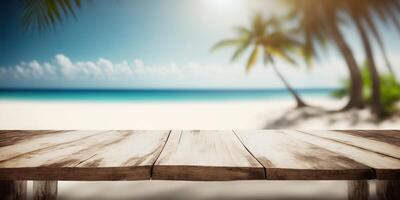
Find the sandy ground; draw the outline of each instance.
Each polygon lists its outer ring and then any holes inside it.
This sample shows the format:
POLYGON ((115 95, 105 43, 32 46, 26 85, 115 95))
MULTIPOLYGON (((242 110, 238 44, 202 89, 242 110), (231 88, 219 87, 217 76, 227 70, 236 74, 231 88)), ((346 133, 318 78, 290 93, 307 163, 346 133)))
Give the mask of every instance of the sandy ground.
MULTIPOLYGON (((294 105, 292 101, 286 100, 227 102, 193 102, 179 103, 175 102, 155 103, 108 103, 76 102, 8 101, 0 100, 0 129, 159 129, 296 129, 400 129, 400 117, 396 116, 382 122, 374 121, 367 110, 344 113, 329 114, 317 109, 311 109, 293 110, 294 105)), ((139 182, 59 182, 59 199, 219 199, 272 199, 276 200, 285 199, 347 199, 347 185, 345 181, 252 181, 222 182, 178 182, 156 181, 141 181, 139 182)), ((322 99, 313 99, 309 103, 331 109, 339 108, 345 102, 322 99)), ((374 194, 374 186, 372 183, 371 188, 372 194, 374 194)))
MULTIPOLYGON (((292 101, 288 100, 252 101, 204 102, 187 102, 183 103, 177 102, 151 103, 112 103, 80 102, 6 101, 0 100, 0 129, 109 129, 225 129, 345 129, 400 129, 400 115, 381 122, 375 122, 367 110, 343 113, 329 114, 317 109, 309 109, 296 110, 292 101)), ((321 99, 308 100, 313 105, 320 106, 327 109, 333 109, 340 108, 344 101, 321 99)))

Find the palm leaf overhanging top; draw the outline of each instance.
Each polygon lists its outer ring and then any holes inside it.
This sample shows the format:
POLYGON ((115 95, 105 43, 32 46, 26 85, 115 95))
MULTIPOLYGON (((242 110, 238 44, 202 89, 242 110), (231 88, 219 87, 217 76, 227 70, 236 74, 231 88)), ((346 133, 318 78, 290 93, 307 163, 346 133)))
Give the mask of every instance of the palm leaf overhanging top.
POLYGON ((40 32, 53 28, 58 24, 62 23, 66 17, 71 16, 76 17, 76 12, 75 10, 81 6, 81 0, 20 0, 22 4, 23 8, 22 20, 22 24, 25 30, 32 30, 32 31, 36 29, 40 32))

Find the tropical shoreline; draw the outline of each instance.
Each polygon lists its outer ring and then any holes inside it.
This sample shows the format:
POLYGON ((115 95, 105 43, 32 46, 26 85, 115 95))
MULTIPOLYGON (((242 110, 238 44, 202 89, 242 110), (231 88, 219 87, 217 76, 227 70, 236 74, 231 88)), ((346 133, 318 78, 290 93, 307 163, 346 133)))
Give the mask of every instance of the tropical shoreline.
MULTIPOLYGON (((178 102, 182 103, 193 102, 224 102, 228 101, 232 102, 241 101, 257 101, 272 100, 291 99, 292 97, 288 90, 281 88, 259 89, 186 89, 182 88, 180 89, 0 89, 0 99, 7 100, 47 101, 102 102, 114 102, 123 103, 152 102, 158 103, 171 102, 178 102)), ((330 88, 298 88, 297 90, 301 96, 316 97, 328 97, 338 89, 330 88)))
MULTIPOLYGON (((395 116, 383 121, 375 121, 368 110, 363 110, 329 114, 322 110, 313 108, 295 109, 295 101, 288 99, 272 99, 274 100, 240 101, 180 102, 90 102, 46 101, 14 100, 0 100, 0 129, 110 129, 147 129, 151 130, 158 129, 375 129, 400 129, 400 116, 395 116)), ((309 104, 331 110, 337 109, 345 104, 346 100, 336 100, 325 98, 305 98, 309 104)))

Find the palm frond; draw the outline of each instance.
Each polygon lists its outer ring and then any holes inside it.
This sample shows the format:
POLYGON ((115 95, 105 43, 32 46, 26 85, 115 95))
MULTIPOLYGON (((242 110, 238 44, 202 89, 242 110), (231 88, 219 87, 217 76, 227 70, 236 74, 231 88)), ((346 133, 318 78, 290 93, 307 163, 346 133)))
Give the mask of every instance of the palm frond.
POLYGON ((74 11, 81 6, 81 2, 78 0, 72 1, 74 0, 21 0, 23 8, 22 21, 23 26, 27 31, 36 29, 40 32, 53 28, 58 24, 60 24, 70 15, 76 16, 74 11))
POLYGON ((240 35, 242 35, 240 36, 246 35, 248 36, 252 34, 251 31, 250 29, 249 31, 249 29, 245 27, 239 26, 240 27, 235 27, 234 30, 235 31, 240 35))
POLYGON ((235 61, 242 56, 245 51, 250 45, 250 40, 246 40, 248 41, 243 42, 238 48, 233 55, 231 59, 232 62, 235 61))
POLYGON ((224 48, 236 46, 241 46, 239 45, 243 44, 244 40, 242 39, 225 39, 227 40, 223 40, 217 43, 212 47, 212 51, 214 51, 224 48))
POLYGON ((259 53, 259 48, 257 45, 253 50, 247 62, 246 68, 246 72, 248 72, 253 68, 256 63, 258 59, 259 53))

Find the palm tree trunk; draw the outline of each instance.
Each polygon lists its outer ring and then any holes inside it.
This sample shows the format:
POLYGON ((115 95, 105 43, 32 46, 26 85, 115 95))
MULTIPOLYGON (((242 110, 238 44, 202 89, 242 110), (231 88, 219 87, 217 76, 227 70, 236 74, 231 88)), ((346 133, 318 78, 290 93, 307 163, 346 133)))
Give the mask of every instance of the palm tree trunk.
POLYGON ((357 28, 359 33, 360 33, 365 52, 365 53, 367 60, 368 67, 372 81, 371 90, 372 91, 371 98, 371 109, 372 113, 377 115, 378 116, 382 116, 384 115, 384 111, 383 106, 381 102, 380 95, 381 94, 380 89, 380 84, 379 73, 377 69, 372 49, 367 33, 361 21, 357 19, 354 19, 357 28))
POLYGON ((335 20, 325 20, 327 23, 327 28, 337 46, 337 47, 344 58, 346 62, 350 74, 351 82, 351 86, 350 97, 349 101, 345 107, 340 110, 344 111, 348 110, 352 108, 363 108, 364 104, 362 96, 362 87, 363 89, 362 77, 356 61, 353 54, 352 50, 346 42, 337 25, 335 20))
POLYGON ((272 65, 272 67, 274 71, 280 79, 284 84, 290 93, 295 99, 297 104, 297 108, 307 107, 308 105, 303 101, 299 95, 290 85, 284 77, 276 67, 275 65, 272 65))
MULTIPOLYGON (((386 51, 385 45, 376 27, 375 23, 371 17, 367 15, 367 17, 365 18, 366 22, 370 28, 370 30, 374 36, 376 40, 381 52, 385 62, 385 64, 389 73, 395 78, 396 78, 395 72, 389 58, 388 59, 388 55, 386 51)), ((357 20, 358 18, 357 16, 353 16, 353 19, 357 20)), ((365 28, 364 29, 365 31, 365 28)))

